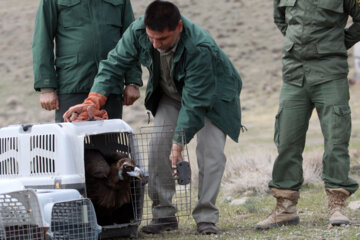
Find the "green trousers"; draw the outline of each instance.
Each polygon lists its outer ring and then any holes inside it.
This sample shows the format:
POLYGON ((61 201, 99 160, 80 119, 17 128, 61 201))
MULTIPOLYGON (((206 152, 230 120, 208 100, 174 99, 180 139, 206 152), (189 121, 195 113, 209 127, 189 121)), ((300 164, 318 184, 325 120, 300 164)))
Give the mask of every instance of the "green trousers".
MULTIPOLYGON (((59 103, 59 110, 55 110, 55 122, 63 122, 63 115, 70 107, 83 102, 88 96, 88 94, 85 94, 82 93, 78 94, 60 94, 58 95, 59 103)), ((110 119, 114 119, 117 118, 121 119, 122 117, 122 96, 113 94, 108 97, 108 98, 105 105, 101 108, 106 110, 110 119)))
POLYGON ((315 108, 319 117, 322 133, 324 137, 323 171, 322 176, 326 188, 342 188, 347 190, 352 193, 358 189, 358 185, 356 181, 348 177, 350 161, 348 148, 351 132, 351 113, 349 105, 349 88, 347 79, 340 79, 342 80, 331 81, 312 86, 305 83, 303 87, 296 86, 284 82, 280 94, 280 104, 278 112, 276 116, 274 140, 278 150, 278 155, 273 166, 272 180, 269 184, 270 188, 288 189, 298 191, 303 183, 302 154, 305 144, 306 134, 313 109, 315 108))

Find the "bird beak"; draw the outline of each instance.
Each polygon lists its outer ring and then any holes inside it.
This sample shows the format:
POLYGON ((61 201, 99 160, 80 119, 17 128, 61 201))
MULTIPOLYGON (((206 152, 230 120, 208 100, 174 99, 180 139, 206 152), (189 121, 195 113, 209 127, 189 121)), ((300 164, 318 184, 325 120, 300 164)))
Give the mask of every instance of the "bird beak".
POLYGON ((135 177, 139 179, 141 179, 142 173, 141 169, 137 167, 136 168, 135 166, 134 171, 128 172, 126 173, 130 176, 135 177))

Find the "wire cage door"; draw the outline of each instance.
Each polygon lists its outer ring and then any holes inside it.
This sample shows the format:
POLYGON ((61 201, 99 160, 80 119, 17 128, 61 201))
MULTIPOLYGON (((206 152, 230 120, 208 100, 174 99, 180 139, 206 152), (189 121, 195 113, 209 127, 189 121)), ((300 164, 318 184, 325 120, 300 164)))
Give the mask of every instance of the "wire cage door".
POLYGON ((0 194, 0 239, 9 240, 45 240, 48 228, 44 226, 41 215, 40 206, 37 200, 36 196, 33 191, 29 190, 7 193, 0 194))
POLYGON ((183 149, 182 154, 183 162, 179 162, 181 166, 177 168, 177 176, 171 166, 171 162, 169 158, 174 134, 180 134, 184 142, 184 131, 176 132, 171 126, 156 126, 154 127, 145 127, 140 129, 139 133, 129 135, 130 139, 131 155, 136 162, 143 166, 148 177, 148 183, 145 188, 142 220, 142 224, 148 224, 152 219, 172 217, 188 217, 191 213, 191 189, 189 157, 188 152, 187 145, 182 143, 183 149), (180 172, 179 168, 183 168, 182 166, 186 167, 185 171, 180 172), (185 176, 185 180, 178 177, 185 176), (185 175, 180 173, 185 172, 185 175))

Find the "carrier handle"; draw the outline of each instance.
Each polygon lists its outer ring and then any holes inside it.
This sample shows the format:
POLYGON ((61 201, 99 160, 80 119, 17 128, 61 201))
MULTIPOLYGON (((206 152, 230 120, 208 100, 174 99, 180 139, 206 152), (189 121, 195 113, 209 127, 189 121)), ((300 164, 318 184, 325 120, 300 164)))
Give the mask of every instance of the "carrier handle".
POLYGON ((22 128, 24 132, 26 132, 32 128, 33 124, 24 124, 26 125, 22 125, 22 128))

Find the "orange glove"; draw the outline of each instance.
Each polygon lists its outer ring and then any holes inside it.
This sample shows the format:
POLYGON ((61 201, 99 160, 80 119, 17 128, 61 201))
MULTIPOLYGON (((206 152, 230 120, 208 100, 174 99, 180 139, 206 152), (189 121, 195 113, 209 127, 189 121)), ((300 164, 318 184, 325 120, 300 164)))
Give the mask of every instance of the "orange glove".
POLYGON ((65 122, 69 122, 88 121, 93 120, 108 119, 108 115, 106 111, 107 110, 100 110, 101 106, 103 106, 105 103, 107 99, 106 97, 100 94, 94 92, 90 92, 88 96, 88 98, 86 98, 82 104, 79 104, 71 107, 64 113, 63 117, 65 122))

